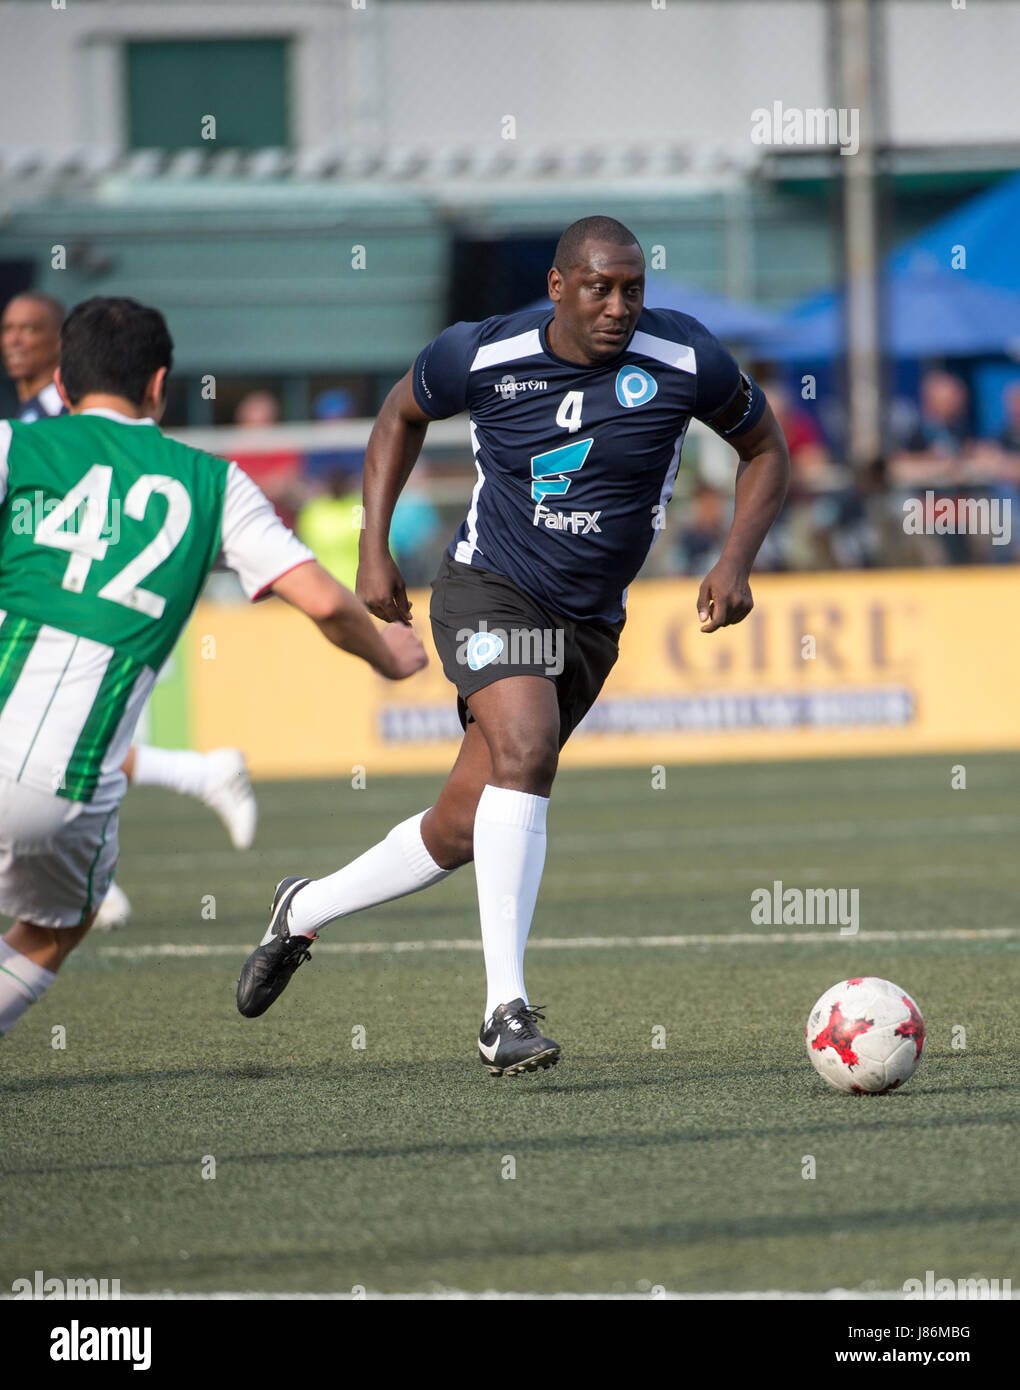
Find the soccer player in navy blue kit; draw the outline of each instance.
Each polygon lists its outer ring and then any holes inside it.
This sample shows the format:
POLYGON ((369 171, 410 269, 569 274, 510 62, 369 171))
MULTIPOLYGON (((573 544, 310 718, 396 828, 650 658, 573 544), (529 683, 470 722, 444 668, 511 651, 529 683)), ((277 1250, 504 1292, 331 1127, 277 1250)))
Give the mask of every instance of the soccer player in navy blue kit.
POLYGON ((592 216, 570 226, 560 239, 547 285, 554 307, 454 324, 424 349, 384 403, 366 451, 358 594, 380 620, 411 622, 404 582, 387 546, 394 504, 418 457, 429 422, 469 410, 477 476, 468 511, 433 584, 431 624, 444 671, 456 688, 464 736, 458 758, 434 806, 401 823, 380 843, 336 873, 317 881, 291 876, 278 885, 264 941, 245 964, 238 986, 238 1007, 245 1016, 258 1016, 277 998, 326 922, 431 886, 465 863, 475 862, 488 993, 479 1040, 479 1058, 496 1077, 545 1068, 559 1060, 560 1046, 542 1034, 524 986, 523 959, 546 854, 546 815, 560 749, 594 701, 617 657, 628 585, 638 572, 662 524, 690 418, 700 419, 733 444, 739 456, 732 527, 720 558, 699 588, 698 611, 705 634, 741 621, 753 608, 748 572, 785 496, 790 468, 785 442, 762 392, 704 325, 679 312, 643 309, 645 259, 634 235, 615 219, 592 216))

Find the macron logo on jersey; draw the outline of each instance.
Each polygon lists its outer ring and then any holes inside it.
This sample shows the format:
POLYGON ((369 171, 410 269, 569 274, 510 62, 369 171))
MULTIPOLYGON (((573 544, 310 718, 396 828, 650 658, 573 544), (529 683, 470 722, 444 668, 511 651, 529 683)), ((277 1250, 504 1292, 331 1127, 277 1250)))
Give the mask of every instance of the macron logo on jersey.
POLYGON ((548 381, 531 378, 524 380, 518 380, 511 374, 505 374, 499 383, 494 383, 493 388, 502 399, 512 401, 516 399, 518 393, 533 391, 545 391, 548 386, 548 381))

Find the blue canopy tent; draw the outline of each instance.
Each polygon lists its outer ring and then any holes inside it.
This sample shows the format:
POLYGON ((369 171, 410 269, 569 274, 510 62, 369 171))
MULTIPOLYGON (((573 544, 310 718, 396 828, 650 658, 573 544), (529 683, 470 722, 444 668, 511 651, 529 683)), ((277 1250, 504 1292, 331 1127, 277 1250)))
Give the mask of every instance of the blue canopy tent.
POLYGON ((937 221, 905 245, 896 255, 896 259, 922 253, 941 266, 951 268, 954 248, 963 247, 966 257, 966 270, 962 272, 975 281, 1020 295, 1020 240, 1017 229, 1020 224, 1020 173, 1002 180, 937 221))
MULTIPOLYGON (((966 272, 940 268, 930 256, 912 251, 891 258, 883 275, 882 294, 887 350, 897 358, 1010 354, 1020 352, 1020 295, 974 281, 966 272)), ((830 291, 808 299, 788 312, 777 334, 757 344, 767 357, 779 361, 802 362, 835 357, 841 349, 844 332, 844 294, 830 291)))
MULTIPOLYGON (((945 216, 884 259, 882 294, 887 350, 899 359, 944 356, 972 357, 1020 353, 1020 263, 1016 230, 1020 216, 1020 177, 1006 179, 945 216), (953 268, 962 247, 967 262, 953 268)), ((844 291, 830 290, 804 299, 782 316, 780 332, 763 344, 767 356, 780 361, 798 362, 837 356, 844 333, 844 291)))
MULTIPOLYGON (((646 278, 645 305, 649 308, 661 308, 682 312, 702 322, 714 334, 721 339, 755 346, 760 339, 771 338, 781 330, 782 319, 777 315, 737 300, 686 285, 661 273, 649 272, 646 278)), ((528 310, 549 306, 549 300, 544 297, 527 305, 528 310)))

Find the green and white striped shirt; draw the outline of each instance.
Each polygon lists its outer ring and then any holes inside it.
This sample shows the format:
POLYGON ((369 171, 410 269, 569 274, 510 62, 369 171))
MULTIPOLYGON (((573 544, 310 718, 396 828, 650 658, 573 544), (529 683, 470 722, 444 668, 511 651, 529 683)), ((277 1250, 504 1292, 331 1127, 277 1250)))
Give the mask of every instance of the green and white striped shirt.
POLYGON ((152 420, 135 420, 107 410, 93 410, 32 423, 0 422, 0 776, 102 809, 117 804, 125 784, 119 770, 156 675, 180 635, 210 570, 218 561, 235 570, 249 599, 259 598, 284 572, 315 557, 279 520, 266 498, 236 465, 165 438, 152 420))

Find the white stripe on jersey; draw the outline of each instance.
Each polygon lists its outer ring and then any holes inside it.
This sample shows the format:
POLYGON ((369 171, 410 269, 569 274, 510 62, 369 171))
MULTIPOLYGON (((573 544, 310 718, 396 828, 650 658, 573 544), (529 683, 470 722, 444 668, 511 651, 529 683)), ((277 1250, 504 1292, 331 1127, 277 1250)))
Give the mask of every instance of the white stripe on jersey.
MULTIPOLYGON (((675 442, 674 450, 660 493, 658 506, 663 508, 668 504, 673 494, 677 474, 680 462, 682 448, 689 425, 689 418, 675 442)), ((653 528, 652 540, 649 545, 649 554, 663 527, 653 528)), ((622 602, 625 608, 627 599, 627 591, 625 589, 622 602)))
POLYGON ((454 559, 461 563, 470 564, 478 546, 477 520, 479 495, 485 481, 478 455, 480 446, 475 424, 473 419, 470 424, 471 443, 476 465, 477 479, 472 495, 469 509, 466 520, 467 528, 467 538, 459 542, 455 550, 454 559))
POLYGON ((533 356, 540 356, 543 352, 538 328, 504 340, 485 344, 479 347, 469 369, 472 372, 533 356))
POLYGON ((697 371, 695 350, 691 347, 639 331, 634 333, 627 347, 627 352, 637 352, 662 362, 669 366, 696 375, 697 371))
MULTIPOLYGON (((663 508, 671 499, 679 466, 682 448, 689 424, 689 418, 675 442, 674 451, 660 492, 659 505, 663 508)), ((652 544, 660 532, 655 532, 652 544)))
POLYGON ((113 652, 112 648, 46 625, 42 626, 0 716, 0 773, 52 794, 58 787, 93 704, 113 652))

